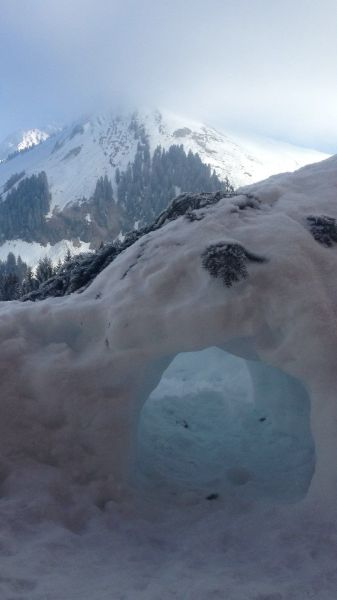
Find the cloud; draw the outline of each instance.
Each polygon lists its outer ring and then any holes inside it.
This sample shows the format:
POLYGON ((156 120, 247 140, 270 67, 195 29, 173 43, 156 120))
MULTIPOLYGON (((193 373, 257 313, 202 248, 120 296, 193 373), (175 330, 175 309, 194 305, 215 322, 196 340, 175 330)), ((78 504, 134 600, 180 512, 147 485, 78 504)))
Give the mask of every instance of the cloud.
POLYGON ((64 120, 104 104, 120 103, 161 105, 224 127, 235 127, 322 146, 337 145, 337 90, 335 82, 337 47, 335 29, 337 6, 334 0, 303 0, 278 2, 271 0, 185 0, 66 0, 35 0, 31 2, 19 0, 5 0, 1 15, 0 60, 1 71, 0 96, 1 105, 0 132, 20 126, 57 119, 64 120))

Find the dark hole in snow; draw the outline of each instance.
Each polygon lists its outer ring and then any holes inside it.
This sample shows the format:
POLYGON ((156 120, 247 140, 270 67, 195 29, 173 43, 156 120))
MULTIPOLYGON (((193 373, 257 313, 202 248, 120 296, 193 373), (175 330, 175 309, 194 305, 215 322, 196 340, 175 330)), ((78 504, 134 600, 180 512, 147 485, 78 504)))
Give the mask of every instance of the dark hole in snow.
POLYGON ((189 427, 188 422, 184 419, 181 421, 177 420, 177 422, 176 420, 177 424, 181 424, 185 429, 188 429, 189 427))
POLYGON ((206 499, 210 501, 215 500, 219 498, 219 494, 217 493, 212 493, 207 496, 206 495, 206 499))
POLYGON ((176 490, 199 490, 208 496, 210 488, 216 485, 218 491, 238 488, 238 492, 254 496, 274 498, 278 501, 295 501, 306 495, 314 469, 314 447, 309 423, 310 403, 308 394, 300 382, 280 371, 259 362, 245 360, 215 347, 203 351, 178 354, 163 373, 160 381, 143 406, 138 433, 138 451, 137 466, 139 477, 148 484, 176 490), (260 427, 266 418, 267 411, 269 427, 260 427))

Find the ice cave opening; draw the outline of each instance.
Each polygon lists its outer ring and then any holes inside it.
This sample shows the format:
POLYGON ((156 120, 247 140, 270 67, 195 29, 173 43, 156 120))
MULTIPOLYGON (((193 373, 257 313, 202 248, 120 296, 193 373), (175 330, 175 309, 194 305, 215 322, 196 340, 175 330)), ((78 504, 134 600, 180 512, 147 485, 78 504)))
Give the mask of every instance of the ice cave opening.
POLYGON ((150 395, 143 407, 138 432, 138 469, 147 481, 177 489, 197 489, 217 493, 229 487, 241 487, 245 494, 274 498, 280 501, 291 502, 303 498, 308 490, 315 466, 314 444, 310 428, 310 400, 307 391, 299 381, 279 370, 257 361, 245 360, 216 347, 199 351, 178 354, 164 372, 159 383, 150 395))

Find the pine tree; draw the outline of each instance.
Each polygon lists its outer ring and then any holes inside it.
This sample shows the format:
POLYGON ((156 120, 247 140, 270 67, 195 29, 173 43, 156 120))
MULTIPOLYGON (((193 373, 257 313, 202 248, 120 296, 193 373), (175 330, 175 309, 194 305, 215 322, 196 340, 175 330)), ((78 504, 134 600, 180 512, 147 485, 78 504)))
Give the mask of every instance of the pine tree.
POLYGON ((12 186, 4 200, 0 204, 0 240, 12 239, 19 238, 30 242, 36 239, 37 230, 43 230, 45 223, 45 217, 49 210, 51 196, 50 196, 47 177, 44 171, 36 175, 21 179, 16 186, 12 186))
POLYGON ((67 263, 71 261, 72 257, 71 252, 68 246, 67 249, 64 259, 64 262, 67 263))
POLYGON ((52 277, 54 273, 54 269, 50 258, 46 256, 46 257, 40 259, 36 270, 36 278, 40 284, 45 281, 46 281, 52 277))
POLYGON ((21 294, 21 288, 18 276, 14 273, 9 272, 4 275, 1 280, 0 285, 0 296, 3 301, 15 300, 19 298, 21 294))
POLYGON ((38 288, 39 284, 38 280, 34 277, 33 271, 31 267, 29 266, 28 265, 26 275, 22 283, 22 295, 25 295, 38 288))
POLYGON ((130 226, 134 226, 135 219, 142 224, 148 224, 180 193, 187 192, 192 193, 197 192, 233 191, 227 179, 225 182, 220 181, 215 172, 201 161, 200 156, 190 151, 186 154, 183 145, 173 145, 167 151, 159 146, 154 151, 152 159, 148 142, 145 137, 137 146, 134 162, 128 164, 126 171, 119 173, 116 177, 118 201, 129 219, 130 226))
POLYGON ((55 273, 59 273, 61 271, 63 264, 60 258, 59 257, 57 264, 55 268, 55 273))

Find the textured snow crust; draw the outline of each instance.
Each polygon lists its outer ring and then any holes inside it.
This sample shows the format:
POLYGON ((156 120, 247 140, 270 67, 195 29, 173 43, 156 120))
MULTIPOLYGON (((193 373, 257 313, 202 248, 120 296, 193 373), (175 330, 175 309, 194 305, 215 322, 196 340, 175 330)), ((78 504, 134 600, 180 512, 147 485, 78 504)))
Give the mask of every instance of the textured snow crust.
POLYGON ((1 557, 0 598, 39 600, 220 599, 243 600, 334 600, 337 583, 335 560, 337 548, 336 497, 337 493, 336 312, 337 285, 336 274, 337 161, 336 157, 291 174, 277 176, 242 191, 242 195, 224 199, 181 216, 144 235, 116 257, 83 292, 33 303, 0 303, 0 346, 1 390, 0 413, 1 497, 0 501, 1 557), (208 247, 220 247, 210 270, 201 259, 208 247), (237 274, 227 286, 229 272, 237 274))

